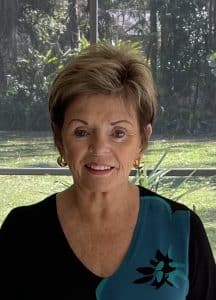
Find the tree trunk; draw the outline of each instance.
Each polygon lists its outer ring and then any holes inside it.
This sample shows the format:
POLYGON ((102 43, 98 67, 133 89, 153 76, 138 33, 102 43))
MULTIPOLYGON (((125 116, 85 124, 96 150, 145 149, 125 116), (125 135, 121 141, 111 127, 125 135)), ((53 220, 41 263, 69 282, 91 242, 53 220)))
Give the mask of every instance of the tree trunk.
POLYGON ((216 3, 214 0, 213 5, 213 39, 214 37, 213 43, 213 47, 215 50, 216 46, 216 3))
POLYGON ((18 1, 16 0, 0 0, 0 36, 1 46, 5 45, 4 46, 4 50, 3 48, 2 51, 7 52, 11 60, 12 59, 16 59, 17 48, 16 41, 16 32, 18 20, 18 1))
POLYGON ((170 35, 171 35, 169 24, 169 17, 170 17, 168 13, 167 6, 163 5, 160 9, 161 36, 160 55, 160 79, 162 87, 162 95, 165 96, 170 94, 172 90, 172 78, 170 70, 170 64, 169 66, 172 49, 171 39, 170 35))
POLYGON ((73 49, 78 48, 80 39, 79 19, 78 10, 78 0, 69 0, 69 7, 68 9, 69 21, 67 25, 67 37, 69 41, 72 50, 73 49))
POLYGON ((4 63, 1 52, 0 53, 0 88, 1 94, 4 94, 6 90, 7 86, 7 80, 4 68, 4 63))
POLYGON ((157 81, 157 63, 158 45, 158 41, 157 22, 157 0, 151 0, 150 3, 150 37, 149 50, 149 54, 147 54, 148 58, 149 56, 151 61, 151 66, 153 74, 155 81, 157 81))

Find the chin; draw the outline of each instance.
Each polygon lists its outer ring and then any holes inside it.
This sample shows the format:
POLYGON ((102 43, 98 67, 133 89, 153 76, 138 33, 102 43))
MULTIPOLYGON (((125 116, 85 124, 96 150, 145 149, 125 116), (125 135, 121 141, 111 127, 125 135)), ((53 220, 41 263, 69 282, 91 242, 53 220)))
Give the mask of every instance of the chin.
POLYGON ((98 193, 105 193, 112 192, 114 190, 122 188, 123 185, 125 185, 121 182, 103 182, 98 182, 96 183, 85 183, 81 185, 83 187, 89 191, 89 192, 98 193))

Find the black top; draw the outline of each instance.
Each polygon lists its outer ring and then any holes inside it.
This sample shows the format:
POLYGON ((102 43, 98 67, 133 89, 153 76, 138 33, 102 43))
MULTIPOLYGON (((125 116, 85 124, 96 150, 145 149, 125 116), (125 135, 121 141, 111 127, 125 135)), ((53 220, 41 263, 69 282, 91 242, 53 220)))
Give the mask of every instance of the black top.
POLYGON ((0 283, 1 299, 25 300, 44 299, 53 299, 70 300, 74 299, 103 300, 136 300, 141 299, 156 300, 211 300, 216 299, 216 270, 214 258, 202 222, 196 214, 184 205, 165 198, 139 186, 140 190, 140 210, 133 238, 127 254, 119 268, 113 275, 105 279, 97 276, 85 267, 74 254, 65 237, 57 216, 56 205, 56 194, 52 195, 38 203, 13 209, 5 219, 0 230, 0 269, 1 279, 0 283))

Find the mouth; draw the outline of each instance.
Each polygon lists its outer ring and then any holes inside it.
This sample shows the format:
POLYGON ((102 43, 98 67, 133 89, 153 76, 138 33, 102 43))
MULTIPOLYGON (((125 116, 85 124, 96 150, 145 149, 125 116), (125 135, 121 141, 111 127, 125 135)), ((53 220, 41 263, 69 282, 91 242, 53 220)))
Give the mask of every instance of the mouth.
POLYGON ((109 165, 103 164, 91 163, 89 163, 85 165, 85 167, 89 173, 93 174, 94 175, 107 175, 111 173, 113 171, 114 167, 109 165))

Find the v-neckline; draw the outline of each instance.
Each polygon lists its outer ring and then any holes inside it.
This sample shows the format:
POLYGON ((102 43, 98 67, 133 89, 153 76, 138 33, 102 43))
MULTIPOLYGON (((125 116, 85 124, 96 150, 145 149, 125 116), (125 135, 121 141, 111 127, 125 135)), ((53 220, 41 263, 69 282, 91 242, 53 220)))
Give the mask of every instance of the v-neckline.
POLYGON ((126 267, 127 269, 127 265, 132 257, 134 253, 134 250, 138 241, 139 237, 139 232, 141 228, 141 224, 143 220, 142 215, 144 203, 144 201, 142 201, 141 191, 139 186, 138 185, 139 191, 139 205, 137 217, 134 228, 131 240, 127 249, 125 255, 117 268, 111 275, 104 277, 100 276, 97 274, 91 271, 79 258, 75 253, 70 245, 62 227, 61 223, 58 216, 57 207, 57 194, 56 192, 53 196, 55 197, 54 206, 55 221, 57 230, 59 235, 66 250, 69 256, 70 257, 76 260, 79 265, 87 272, 92 276, 102 279, 107 279, 112 277, 126 267))

